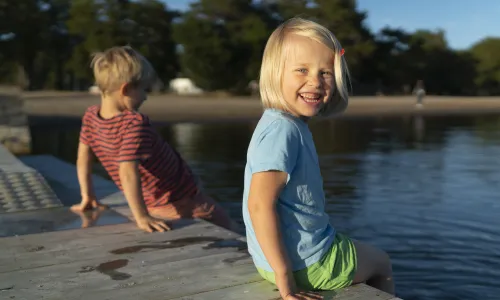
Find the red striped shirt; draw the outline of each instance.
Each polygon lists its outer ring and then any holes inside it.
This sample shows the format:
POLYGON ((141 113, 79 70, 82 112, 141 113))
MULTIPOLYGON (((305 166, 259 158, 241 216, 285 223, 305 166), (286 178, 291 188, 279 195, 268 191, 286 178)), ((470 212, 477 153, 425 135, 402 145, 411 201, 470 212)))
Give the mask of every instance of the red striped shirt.
POLYGON ((102 119, 99 115, 100 106, 96 105, 88 108, 83 118, 79 141, 89 146, 117 186, 123 191, 118 172, 120 162, 137 160, 139 164, 139 170, 144 200, 148 207, 161 206, 171 202, 195 195, 198 191, 194 177, 190 169, 179 153, 163 140, 153 127, 148 117, 138 112, 126 111, 121 114, 110 119, 102 119))

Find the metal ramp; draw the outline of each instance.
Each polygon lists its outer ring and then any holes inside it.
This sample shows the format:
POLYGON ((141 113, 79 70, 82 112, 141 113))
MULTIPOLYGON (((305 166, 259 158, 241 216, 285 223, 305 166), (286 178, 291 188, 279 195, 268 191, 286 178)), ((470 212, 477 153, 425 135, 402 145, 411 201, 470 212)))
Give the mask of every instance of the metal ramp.
POLYGON ((2 145, 0 145, 0 213, 4 213, 15 212, 57 207, 62 207, 63 205, 51 188, 43 176, 36 170, 25 165, 11 153, 2 145))

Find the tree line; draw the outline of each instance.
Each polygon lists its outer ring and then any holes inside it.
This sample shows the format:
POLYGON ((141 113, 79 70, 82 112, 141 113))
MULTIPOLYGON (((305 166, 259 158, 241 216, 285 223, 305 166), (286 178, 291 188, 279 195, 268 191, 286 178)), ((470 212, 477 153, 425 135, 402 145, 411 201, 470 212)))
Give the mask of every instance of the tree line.
POLYGON ((0 82, 20 84, 26 90, 51 89, 64 90, 87 89, 93 82, 89 65, 91 53, 116 45, 130 45, 140 51, 153 63, 161 80, 165 83, 178 76, 190 77, 200 88, 209 91, 227 91, 233 93, 247 93, 249 81, 257 79, 264 46, 271 32, 283 21, 294 16, 303 16, 317 21, 331 30, 343 45, 352 76, 353 93, 358 95, 389 94, 409 94, 417 80, 423 80, 427 93, 439 95, 500 95, 500 38, 492 37, 481 40, 466 50, 457 51, 449 47, 443 31, 420 30, 409 32, 399 28, 386 27, 378 32, 372 32, 364 23, 368 13, 358 10, 356 0, 199 0, 182 12, 171 9, 166 0, 0 0, 0 82))

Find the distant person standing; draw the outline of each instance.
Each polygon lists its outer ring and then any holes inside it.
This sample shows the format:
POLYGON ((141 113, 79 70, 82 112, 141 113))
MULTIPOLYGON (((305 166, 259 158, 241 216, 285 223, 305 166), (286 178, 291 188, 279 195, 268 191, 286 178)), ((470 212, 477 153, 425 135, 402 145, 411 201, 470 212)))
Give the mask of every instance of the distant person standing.
POLYGON ((249 89, 252 96, 258 95, 259 93, 259 82, 258 84, 257 80, 251 80, 248 85, 248 89, 249 89))
POLYGON ((422 80, 418 80, 413 91, 413 92, 417 97, 417 101, 416 106, 417 108, 421 108, 423 105, 423 98, 424 98, 426 93, 425 90, 424 85, 422 80))

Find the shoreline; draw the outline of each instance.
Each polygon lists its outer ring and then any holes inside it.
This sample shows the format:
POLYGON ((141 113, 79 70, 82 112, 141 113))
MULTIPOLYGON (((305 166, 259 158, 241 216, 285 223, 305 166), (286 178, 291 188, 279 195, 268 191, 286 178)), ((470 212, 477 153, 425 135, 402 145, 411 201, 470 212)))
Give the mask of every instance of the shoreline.
MULTIPOLYGON (((141 108, 141 112, 146 113, 155 123, 173 123, 192 122, 196 123, 215 122, 244 122, 258 120, 262 112, 261 103, 257 97, 229 97, 225 98, 196 96, 151 95, 141 108)), ((415 106, 415 97, 377 97, 352 97, 345 113, 332 118, 388 117, 395 116, 412 116, 416 115, 431 116, 464 115, 500 114, 500 97, 443 97, 429 96, 424 99, 424 105, 421 109, 415 106)), ((41 125, 50 123, 65 124, 69 122, 79 122, 87 107, 99 103, 99 97, 81 93, 72 93, 39 95, 27 93, 24 97, 24 109, 30 120, 30 125, 41 125)))

